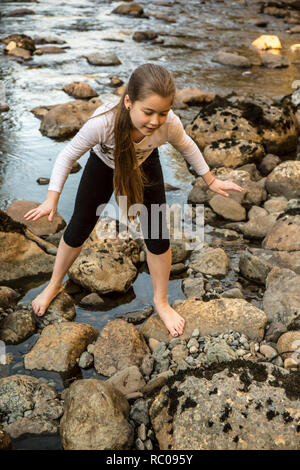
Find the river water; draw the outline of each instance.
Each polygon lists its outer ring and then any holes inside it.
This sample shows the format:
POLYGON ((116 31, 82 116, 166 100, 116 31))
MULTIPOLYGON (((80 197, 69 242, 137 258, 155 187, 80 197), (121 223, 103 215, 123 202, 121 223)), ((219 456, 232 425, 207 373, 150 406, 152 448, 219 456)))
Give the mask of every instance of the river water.
MULTIPOLYGON (((12 201, 21 199, 42 202, 46 196, 47 186, 41 186, 35 181, 40 177, 49 177, 56 156, 66 143, 43 136, 39 131, 40 121, 29 111, 36 106, 64 103, 72 99, 62 91, 63 86, 74 81, 86 81, 96 90, 104 102, 115 98, 109 85, 109 76, 117 75, 126 82, 136 66, 146 62, 162 64, 172 72, 179 88, 197 86, 206 91, 225 95, 233 91, 239 93, 260 93, 275 97, 291 93, 293 80, 300 79, 299 71, 300 51, 291 52, 290 45, 300 42, 300 35, 287 33, 288 25, 280 19, 258 13, 257 1, 176 1, 170 8, 143 0, 139 2, 146 12, 156 11, 175 19, 175 24, 150 16, 149 19, 117 15, 110 12, 121 3, 112 1, 40 0, 39 3, 1 2, 0 6, 2 15, 22 6, 34 10, 35 14, 18 17, 5 17, 0 20, 0 38, 14 33, 25 34, 33 38, 40 36, 54 36, 66 41, 67 48, 65 54, 53 54, 35 55, 31 61, 20 63, 12 57, 4 55, 4 44, 0 44, 0 85, 5 87, 6 102, 10 107, 10 112, 0 114, 0 207, 5 210, 12 201), (281 52, 292 64, 287 68, 271 69, 255 66, 248 70, 222 66, 212 60, 217 51, 225 47, 249 57, 253 54, 250 48, 251 42, 262 34, 275 34, 280 38, 283 48, 281 52), (87 54, 97 51, 113 52, 120 58, 122 65, 101 67, 90 65, 86 59, 87 54), (132 32, 153 29, 165 40, 165 44, 138 43, 132 40, 132 32), (264 20, 268 23, 263 29, 254 25, 257 20, 264 20)), ((138 309, 152 303, 152 285, 148 272, 141 272, 134 283, 132 291, 116 307, 104 312, 91 312, 76 305, 76 321, 93 324, 100 331, 115 314, 138 309)), ((185 204, 194 177, 190 174, 181 156, 167 144, 159 149, 166 182, 181 189, 167 192, 167 203, 185 204)), ((7 346, 7 351, 13 353, 14 361, 10 366, 1 366, 0 377, 20 373, 51 379, 59 392, 63 390, 65 383, 60 374, 43 371, 25 371, 23 364, 23 355, 29 350, 39 336, 35 335, 19 346, 7 346)), ((82 172, 70 175, 65 185, 59 204, 59 212, 67 222, 72 214, 75 195, 82 172)), ((31 438, 14 444, 16 448, 60 448, 59 439, 55 437, 44 440, 31 438)), ((29 302, 45 287, 45 280, 19 286, 25 304, 29 302)), ((169 301, 186 298, 181 289, 181 279, 172 279, 169 284, 169 301)), ((185 124, 197 113, 197 108, 191 108, 187 111, 177 111, 185 124)), ((259 296, 257 290, 251 295, 251 285, 247 293, 247 299, 259 306, 259 296)), ((229 253, 232 267, 238 264, 238 253, 234 249, 229 253)), ((233 269, 224 281, 228 286, 238 279, 233 269)), ((82 371, 82 377, 102 377, 93 370, 82 371)), ((80 159, 80 165, 85 165, 87 154, 80 159)))

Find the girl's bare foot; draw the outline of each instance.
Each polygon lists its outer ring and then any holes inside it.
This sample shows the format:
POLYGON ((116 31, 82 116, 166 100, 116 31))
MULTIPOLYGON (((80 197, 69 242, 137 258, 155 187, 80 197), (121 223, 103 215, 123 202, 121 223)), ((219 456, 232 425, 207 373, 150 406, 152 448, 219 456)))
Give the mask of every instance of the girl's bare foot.
POLYGON ((168 330, 172 336, 176 337, 182 334, 184 330, 185 320, 167 303, 169 302, 163 303, 158 303, 154 302, 157 312, 168 330))
POLYGON ((47 287, 32 301, 32 306, 34 313, 38 316, 43 316, 52 300, 63 290, 63 286, 61 285, 54 285, 50 283, 49 283, 47 287))

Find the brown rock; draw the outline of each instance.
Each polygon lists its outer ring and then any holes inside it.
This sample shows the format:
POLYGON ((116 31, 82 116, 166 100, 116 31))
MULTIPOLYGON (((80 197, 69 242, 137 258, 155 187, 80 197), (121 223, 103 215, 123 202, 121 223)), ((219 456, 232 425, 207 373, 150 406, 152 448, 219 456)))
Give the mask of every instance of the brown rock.
POLYGON ((285 161, 274 168, 274 170, 267 176, 266 183, 266 188, 269 193, 276 196, 283 196, 287 199, 298 198, 300 197, 300 187, 299 183, 300 179, 300 161, 285 161))
POLYGON ((105 376, 112 376, 118 371, 130 366, 140 366, 144 355, 149 352, 149 349, 142 334, 140 332, 134 325, 130 324, 123 320, 113 320, 107 324, 101 332, 96 342, 94 352, 94 364, 97 372, 105 376))
POLYGON ((69 371, 77 364, 77 360, 85 350, 87 346, 97 338, 98 334, 98 330, 94 327, 90 325, 70 322, 62 322, 62 323, 50 325, 43 329, 41 336, 30 351, 24 358, 24 364, 26 369, 53 370, 57 372, 65 372, 69 371))
POLYGON ((227 198, 223 196, 216 194, 209 202, 209 203, 214 212, 226 219, 237 221, 246 220, 246 212, 245 208, 235 201, 229 197, 227 198))
MULTIPOLYGON (((186 320, 184 332, 180 338, 189 338, 194 329, 198 328, 201 336, 217 333, 219 334, 229 329, 243 333, 249 338, 255 340, 259 340, 263 338, 265 328, 267 321, 267 317, 263 311, 255 307, 243 299, 223 299, 212 300, 208 302, 203 302, 200 300, 188 299, 179 305, 175 310, 186 320)), ((156 314, 146 321, 141 330, 145 337, 152 337, 160 341, 169 341, 171 336, 159 316, 156 314)))
POLYGON ((65 411, 60 423, 60 432, 63 448, 67 450, 122 450, 131 449, 134 433, 132 428, 127 420, 129 417, 129 406, 127 401, 123 394, 116 390, 115 387, 105 382, 95 379, 84 379, 73 382, 67 392, 65 398, 65 411))
POLYGON ((131 3, 130 5, 122 4, 120 5, 112 11, 112 13, 131 16, 138 17, 142 16, 144 12, 142 7, 139 4, 135 3, 131 3))
POLYGON ((66 226, 66 223, 62 217, 57 213, 55 214, 52 222, 48 222, 48 217, 43 217, 37 221, 28 221, 24 219, 24 215, 30 210, 36 208, 41 204, 31 201, 21 200, 20 201, 16 201, 9 205, 7 209, 7 214, 14 220, 20 222, 25 225, 35 234, 39 236, 47 235, 57 233, 66 226))
POLYGON ((300 331, 289 331, 281 335, 277 343, 277 348, 278 352, 282 354, 283 359, 291 358, 300 365, 300 331), (295 353, 292 352, 288 353, 284 353, 287 351, 295 351, 295 353))
POLYGON ((24 309, 19 309, 7 315, 4 319, 0 321, 0 339, 7 344, 18 344, 24 341, 28 338, 34 334, 36 327, 35 320, 32 313, 29 311, 24 309))
POLYGON ((83 82, 73 82, 63 87, 63 90, 68 94, 72 96, 77 99, 83 99, 90 98, 98 96, 97 92, 87 83, 83 82))
POLYGON ((278 218, 264 239, 262 243, 262 248, 267 249, 285 251, 300 251, 300 215, 288 215, 278 218))

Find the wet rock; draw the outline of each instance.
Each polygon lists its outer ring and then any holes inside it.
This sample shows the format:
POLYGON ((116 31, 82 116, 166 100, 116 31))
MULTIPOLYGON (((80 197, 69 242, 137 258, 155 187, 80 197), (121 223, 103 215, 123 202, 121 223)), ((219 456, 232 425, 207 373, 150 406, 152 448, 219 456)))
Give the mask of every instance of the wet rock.
POLYGON ((266 260, 261 258, 260 256, 256 256, 250 252, 245 252, 241 254, 239 262, 239 268, 240 272, 245 278, 260 284, 265 284, 267 276, 272 269, 273 265, 266 260))
POLYGON ((32 55, 35 50, 35 46, 34 42, 31 37, 23 34, 13 34, 2 39, 2 40, 6 45, 5 51, 9 54, 26 59, 30 59, 32 55))
POLYGON ((98 335, 98 330, 94 327, 90 325, 70 322, 63 322, 50 325, 43 329, 41 336, 30 351, 24 357, 24 364, 26 369, 53 370, 57 372, 66 372, 71 370, 76 366, 83 351, 85 351, 88 344, 94 341, 98 335))
POLYGON ((226 52, 222 51, 219 51, 213 58, 212 60, 219 63, 223 65, 227 65, 237 67, 245 68, 249 68, 251 67, 251 63, 248 58, 245 57, 235 53, 226 52))
POLYGON ((269 274, 266 281, 266 290, 263 297, 263 309, 268 318, 269 322, 279 322, 283 324, 288 328, 295 327, 300 325, 300 276, 296 274, 291 270, 274 267, 269 274))
POLYGON ((143 336, 137 328, 123 320, 113 320, 107 324, 101 332, 95 345, 94 354, 94 362, 96 371, 102 375, 111 377, 113 375, 118 371, 130 366, 140 366, 143 360, 143 356, 149 352, 149 349, 143 337, 143 336))
POLYGON ((51 36, 47 36, 45 37, 38 37, 34 38, 34 41, 35 45, 44 44, 65 44, 66 42, 66 41, 58 37, 51 36))
MULTIPOLYGON (((194 299, 187 299, 175 308, 176 310, 186 321, 184 333, 179 338, 184 339, 190 337, 194 329, 198 328, 201 336, 214 333, 220 333, 230 329, 245 334, 251 339, 259 340, 263 338, 265 328, 267 321, 267 317, 265 313, 243 299, 229 299, 223 298, 204 302, 194 299)), ((159 316, 155 314, 143 324, 141 331, 145 337, 151 337, 161 341, 169 341, 171 336, 164 325, 159 316)))
POLYGON ((188 266, 188 268, 192 270, 194 274, 198 273, 207 274, 218 277, 223 277, 227 275, 229 268, 229 262, 228 257, 224 250, 220 248, 203 247, 203 249, 198 251, 193 251, 188 266))
POLYGON ((3 16, 8 17, 21 16, 30 15, 34 15, 35 13, 34 11, 26 8, 18 8, 20 9, 13 10, 4 14, 3 16))
POLYGON ((131 312, 127 312, 122 314, 117 314, 114 316, 118 319, 122 319, 125 320, 130 323, 137 324, 141 323, 145 320, 153 313, 154 309, 152 305, 145 307, 144 309, 131 312))
POLYGON ((8 112, 10 109, 11 108, 7 105, 0 105, 0 113, 4 112, 8 112))
POLYGON ((73 82, 63 87, 63 91, 77 99, 87 99, 98 96, 97 92, 94 90, 92 88, 88 83, 82 82, 73 82))
POLYGON ((102 307, 105 303, 105 302, 98 294, 94 293, 92 293, 82 298, 80 302, 81 304, 82 305, 86 307, 93 307, 97 308, 98 307, 102 307))
POLYGON ((276 196, 283 196, 288 199, 300 197, 300 189, 299 185, 300 171, 300 161, 285 161, 277 166, 267 177, 266 184, 266 188, 269 193, 276 196))
POLYGON ((284 68, 289 67, 290 63, 284 56, 275 54, 271 52, 260 52, 261 62, 262 62, 262 66, 269 68, 284 68))
POLYGON ((185 264, 183 263, 176 263, 172 265, 171 264, 171 268, 170 275, 175 275, 180 274, 186 270, 185 264))
POLYGON ((282 372, 282 368, 270 365, 270 370, 264 365, 258 365, 242 360, 238 360, 225 364, 213 365, 204 370, 200 370, 192 374, 183 372, 177 377, 171 378, 166 385, 155 398, 150 407, 149 414, 160 449, 170 450, 181 449, 215 450, 226 449, 252 449, 296 449, 298 440, 296 423, 299 407, 295 396, 296 390, 289 394, 289 382, 294 379, 282 372), (281 384, 278 383, 278 377, 281 377, 281 384))
POLYGON ((209 203, 214 212, 226 219, 238 221, 246 220, 246 212, 244 207, 233 199, 229 198, 231 197, 226 198, 220 195, 216 195, 211 198, 209 203))
POLYGON ((34 334, 36 327, 35 320, 32 313, 26 309, 17 309, 9 314, 0 321, 0 339, 7 344, 17 344, 21 343, 34 334))
POLYGON ((155 18, 160 20, 160 19, 170 23, 176 23, 176 19, 171 17, 168 15, 155 11, 151 10, 147 10, 147 14, 150 16, 156 17, 155 18))
POLYGON ((261 36, 252 42, 252 46, 256 48, 261 50, 276 49, 280 49, 282 48, 281 43, 278 37, 274 35, 261 35, 261 36))
POLYGON ((18 293, 14 290, 6 286, 0 286, 0 307, 4 308, 16 306, 17 301, 20 297, 20 294, 18 293))
POLYGON ((133 33, 132 39, 137 42, 150 41, 151 41, 157 38, 158 36, 159 35, 155 32, 150 30, 146 31, 137 31, 133 33))
POLYGON ((66 321, 68 322, 74 320, 76 312, 73 300, 71 296, 69 296, 64 290, 54 298, 48 307, 45 313, 42 317, 36 316, 35 319, 38 325, 40 329, 50 324, 59 323, 66 321))
POLYGON ((36 180, 39 185, 48 185, 50 181, 50 178, 41 177, 36 180))
POLYGON ((144 11, 142 7, 138 4, 136 3, 132 3, 128 5, 126 4, 122 4, 120 5, 111 12, 113 13, 123 15, 127 15, 137 17, 141 17, 144 15, 144 11))
POLYGON ((281 163, 281 161, 279 157, 275 155, 269 154, 267 154, 262 160, 258 168, 258 169, 262 175, 262 176, 266 176, 273 171, 275 167, 281 163))
POLYGON ((141 391, 146 384, 144 379, 137 366, 130 366, 120 371, 115 374, 109 379, 105 382, 112 385, 124 395, 127 395, 134 392, 141 391))
POLYGON ((116 76, 112 76, 111 78, 110 76, 110 83, 109 85, 113 87, 119 87, 124 83, 120 78, 116 76))
POLYGON ((28 238, 29 234, 27 232, 26 226, 14 221, 4 212, 0 210, 0 244, 1 248, 0 263, 0 282, 4 282, 32 276, 36 276, 45 273, 52 272, 54 260, 54 256, 48 254, 39 246, 44 246, 42 240, 35 236, 37 241, 41 241, 40 245, 28 238))
POLYGON ((290 358, 290 357, 300 364, 300 331, 289 331, 281 335, 277 343, 277 348, 278 352, 282 354, 281 358, 285 359, 290 358), (292 352, 286 353, 286 351, 297 351, 294 353, 292 352))
POLYGON ((201 277, 193 278, 187 278, 182 281, 182 289, 186 297, 194 297, 202 300, 203 295, 205 294, 204 281, 202 275, 201 277))
POLYGON ((66 223, 59 213, 55 214, 52 222, 48 222, 48 217, 44 217, 38 220, 33 222, 32 220, 28 221, 24 219, 24 216, 28 211, 38 207, 40 204, 33 201, 21 200, 20 201, 16 201, 9 205, 7 209, 7 213, 12 219, 25 225, 35 234, 39 236, 48 235, 56 233, 63 229, 66 225, 66 223))
POLYGON ((88 55, 87 58, 88 62, 92 65, 101 66, 106 66, 119 65, 122 63, 119 59, 115 54, 111 53, 104 53, 96 52, 88 55))
POLYGON ((285 251, 300 251, 300 215, 291 215, 283 213, 277 217, 277 220, 262 242, 262 248, 267 249, 285 251))
POLYGON ((34 55, 53 54, 65 53, 66 51, 64 48, 55 46, 44 46, 46 47, 39 48, 35 50, 34 55))
POLYGON ((0 406, 2 417, 6 422, 3 428, 11 437, 15 439, 25 435, 54 434, 58 433, 59 419, 63 413, 63 402, 60 400, 56 391, 53 387, 34 377, 19 374, 0 379, 0 406))
POLYGON ((235 168, 253 161, 260 161, 264 155, 264 149, 262 145, 251 141, 227 139, 226 138, 214 142, 204 148, 203 155, 210 168, 223 167, 228 167, 235 168))
POLYGON ((83 125, 93 113, 102 103, 98 98, 93 98, 88 101, 82 100, 76 100, 62 104, 52 106, 50 110, 44 114, 40 128, 40 132, 48 137, 57 138, 68 137, 75 134, 83 125))
POLYGON ((123 395, 113 386, 105 382, 95 379, 83 379, 72 383, 65 396, 65 405, 64 414, 60 423, 60 432, 62 444, 65 450, 123 450, 130 449, 133 443, 133 430, 128 422, 129 414, 129 406, 127 401, 123 395))

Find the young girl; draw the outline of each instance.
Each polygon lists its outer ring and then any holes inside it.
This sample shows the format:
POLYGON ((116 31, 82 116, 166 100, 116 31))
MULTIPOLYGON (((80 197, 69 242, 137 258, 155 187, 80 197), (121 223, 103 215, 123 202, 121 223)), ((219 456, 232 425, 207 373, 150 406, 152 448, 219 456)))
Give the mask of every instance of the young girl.
POLYGON ((162 66, 151 64, 145 64, 138 67, 132 74, 118 105, 101 105, 71 141, 58 155, 51 176, 48 193, 45 202, 25 214, 24 219, 35 221, 46 215, 51 222, 56 212, 61 191, 74 162, 90 149, 90 155, 82 175, 77 194, 73 215, 60 241, 51 279, 48 285, 32 302, 33 311, 39 316, 43 316, 51 301, 62 291, 62 282, 68 270, 80 253, 83 244, 93 229, 98 219, 97 207, 108 202, 113 192, 117 201, 118 196, 127 196, 127 208, 136 203, 143 203, 148 211, 148 233, 151 233, 151 224, 159 223, 159 239, 145 238, 147 261, 153 285, 155 308, 166 327, 173 336, 182 335, 185 321, 168 303, 167 292, 172 257, 169 238, 161 235, 167 229, 165 215, 159 216, 159 220, 151 220, 151 204, 166 204, 163 177, 157 148, 168 141, 173 145, 202 177, 212 191, 228 197, 226 190, 243 191, 241 187, 231 181, 222 181, 213 177, 198 147, 186 133, 180 120, 171 109, 175 94, 175 85, 171 74, 162 66))

